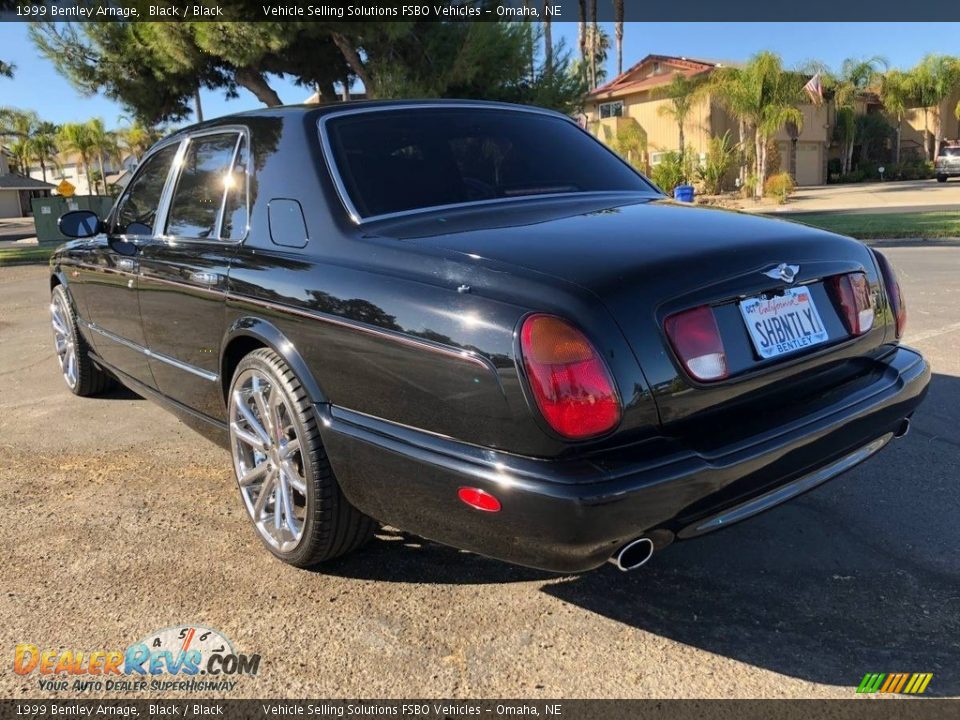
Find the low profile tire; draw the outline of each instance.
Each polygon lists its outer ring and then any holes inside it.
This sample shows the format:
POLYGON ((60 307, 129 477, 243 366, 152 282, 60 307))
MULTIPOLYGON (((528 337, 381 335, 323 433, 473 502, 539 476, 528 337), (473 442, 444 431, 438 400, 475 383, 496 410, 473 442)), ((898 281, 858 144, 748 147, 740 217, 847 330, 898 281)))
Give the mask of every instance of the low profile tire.
POLYGON ((309 567, 351 552, 369 540, 376 528, 375 521, 355 509, 342 494, 322 445, 313 406, 297 377, 280 356, 270 349, 252 351, 240 361, 233 376, 228 398, 230 445, 241 498, 261 541, 275 556, 294 566, 309 567))
POLYGON ((942 183, 948 182, 947 181, 948 177, 944 175, 937 175, 936 178, 937 182, 942 183))
POLYGON ((52 292, 50 310, 55 342, 55 349, 60 369, 67 387, 76 395, 85 397, 100 394, 113 386, 113 378, 97 366, 90 357, 88 345, 78 331, 76 315, 64 285, 57 285, 52 292))

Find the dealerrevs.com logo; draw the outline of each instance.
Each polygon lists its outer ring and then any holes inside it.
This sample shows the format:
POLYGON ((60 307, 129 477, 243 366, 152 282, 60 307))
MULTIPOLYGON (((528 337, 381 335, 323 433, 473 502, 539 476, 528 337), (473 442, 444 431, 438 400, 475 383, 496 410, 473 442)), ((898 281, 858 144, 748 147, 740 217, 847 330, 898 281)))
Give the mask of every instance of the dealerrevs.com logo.
POLYGON ((22 676, 37 674, 40 689, 46 691, 90 692, 201 691, 222 692, 234 690, 239 676, 256 676, 260 668, 261 655, 237 653, 229 639, 218 631, 198 625, 173 626, 157 631, 123 649, 67 650, 46 649, 32 643, 20 643, 15 646, 13 668, 15 673, 22 676))

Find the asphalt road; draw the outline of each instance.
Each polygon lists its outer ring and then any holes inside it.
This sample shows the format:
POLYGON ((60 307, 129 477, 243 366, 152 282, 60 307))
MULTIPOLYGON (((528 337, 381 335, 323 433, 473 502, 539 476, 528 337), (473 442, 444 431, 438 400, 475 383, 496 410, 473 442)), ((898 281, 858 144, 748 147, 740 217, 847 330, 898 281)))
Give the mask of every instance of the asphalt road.
POLYGON ((386 532, 360 553, 316 573, 286 567, 261 548, 243 513, 226 453, 195 434, 158 407, 125 391, 100 399, 75 399, 64 387, 53 355, 44 267, 0 268, 0 639, 0 697, 42 697, 35 674, 24 678, 11 672, 14 644, 28 641, 49 648, 121 649, 161 627, 195 622, 223 631, 240 651, 263 656, 258 677, 241 679, 230 697, 585 697, 850 697, 865 672, 934 672, 928 693, 960 696, 960 486, 960 246, 887 248, 900 271, 910 309, 909 340, 927 354, 936 373, 929 398, 916 415, 912 433, 861 467, 786 505, 719 533, 672 546, 637 573, 622 574, 611 567, 580 576, 561 577, 506 565, 400 534, 386 532))

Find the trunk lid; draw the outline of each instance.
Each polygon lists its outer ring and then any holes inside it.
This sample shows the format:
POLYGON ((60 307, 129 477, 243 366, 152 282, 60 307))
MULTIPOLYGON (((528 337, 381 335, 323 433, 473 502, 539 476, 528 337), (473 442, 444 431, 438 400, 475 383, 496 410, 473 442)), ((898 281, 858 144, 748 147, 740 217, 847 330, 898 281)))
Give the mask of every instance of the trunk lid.
POLYGON ((728 211, 682 206, 666 200, 636 199, 611 206, 610 198, 561 202, 526 202, 517 206, 411 219, 381 229, 384 234, 418 241, 554 276, 588 289, 608 307, 629 342, 653 391, 664 427, 719 421, 718 410, 751 405, 772 421, 779 407, 797 408, 799 400, 783 389, 784 380, 798 384, 806 395, 866 371, 862 361, 884 343, 886 324, 879 310, 872 330, 856 338, 850 336, 824 278, 850 272, 865 272, 875 304, 882 293, 873 257, 863 243, 802 225, 728 211), (806 286, 829 335, 826 343, 763 360, 754 346, 739 307, 744 299, 806 286), (713 383, 697 383, 682 369, 664 332, 664 319, 671 314, 702 305, 712 306, 726 351, 731 378, 713 383), (798 268, 791 282, 765 274, 784 263, 798 268))

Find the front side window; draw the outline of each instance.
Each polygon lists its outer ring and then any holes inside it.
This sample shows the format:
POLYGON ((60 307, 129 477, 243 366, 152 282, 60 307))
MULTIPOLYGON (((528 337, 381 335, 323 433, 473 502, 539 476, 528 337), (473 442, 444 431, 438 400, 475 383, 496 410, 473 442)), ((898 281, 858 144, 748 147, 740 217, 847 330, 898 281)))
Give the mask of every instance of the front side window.
POLYGON ((351 204, 361 218, 462 203, 548 194, 606 191, 656 192, 645 180, 574 124, 564 119, 537 113, 474 108, 431 108, 365 112, 330 118, 325 125, 332 154, 333 171, 339 176, 351 204))
POLYGON ((226 196, 234 181, 233 164, 238 138, 236 131, 217 135, 201 136, 190 140, 183 158, 170 206, 165 234, 172 236, 193 239, 216 239, 217 222, 226 196))
POLYGON ((623 101, 616 101, 614 102, 604 103, 600 104, 599 109, 600 118, 619 117, 623 116, 623 101))
POLYGON ((131 181, 118 205, 111 231, 116 234, 122 234, 134 236, 151 236, 158 208, 170 166, 177 152, 179 145, 175 143, 158 151, 147 159, 131 181))

